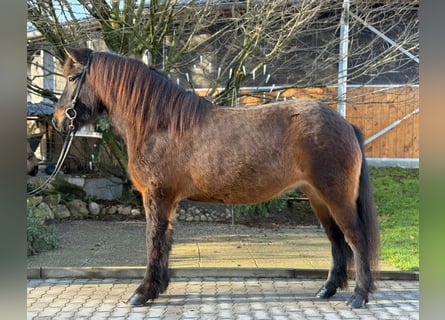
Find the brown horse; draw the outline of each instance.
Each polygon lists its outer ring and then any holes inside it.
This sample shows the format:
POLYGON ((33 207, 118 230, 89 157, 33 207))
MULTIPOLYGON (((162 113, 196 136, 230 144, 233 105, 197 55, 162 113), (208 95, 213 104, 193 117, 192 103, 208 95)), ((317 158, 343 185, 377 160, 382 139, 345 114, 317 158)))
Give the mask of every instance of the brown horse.
POLYGON ((298 187, 307 195, 314 211, 324 227, 332 246, 332 266, 326 283, 315 295, 320 298, 328 298, 335 294, 338 288, 346 288, 348 279, 347 264, 353 260, 356 273, 356 287, 348 303, 353 307, 360 307, 368 301, 368 294, 375 289, 372 268, 377 259, 379 238, 374 206, 363 148, 363 138, 358 128, 349 123, 329 106, 314 100, 297 100, 247 108, 220 107, 174 84, 160 73, 137 60, 105 52, 95 52, 89 49, 67 49, 68 57, 63 68, 67 81, 66 86, 54 112, 53 124, 60 130, 69 126, 75 130, 92 121, 103 111, 107 112, 126 143, 128 151, 128 172, 135 186, 141 192, 147 220, 146 238, 148 262, 145 277, 127 303, 137 306, 155 298, 165 291, 169 283, 168 260, 171 248, 175 209, 181 199, 232 204, 252 204, 267 200, 298 187))

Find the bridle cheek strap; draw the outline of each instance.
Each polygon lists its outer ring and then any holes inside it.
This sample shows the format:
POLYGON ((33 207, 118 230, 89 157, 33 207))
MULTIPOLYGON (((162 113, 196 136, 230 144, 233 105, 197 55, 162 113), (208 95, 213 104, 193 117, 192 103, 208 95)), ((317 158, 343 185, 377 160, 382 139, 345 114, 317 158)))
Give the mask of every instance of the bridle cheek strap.
POLYGON ((76 110, 74 108, 76 103, 82 86, 85 81, 87 71, 88 71, 93 54, 94 53, 91 53, 88 58, 87 64, 84 66, 78 83, 77 84, 73 97, 70 104, 68 108, 65 109, 65 114, 66 118, 71 121, 70 122, 69 127, 70 131, 74 131, 75 128, 74 123, 74 119, 76 118, 77 114, 76 110))

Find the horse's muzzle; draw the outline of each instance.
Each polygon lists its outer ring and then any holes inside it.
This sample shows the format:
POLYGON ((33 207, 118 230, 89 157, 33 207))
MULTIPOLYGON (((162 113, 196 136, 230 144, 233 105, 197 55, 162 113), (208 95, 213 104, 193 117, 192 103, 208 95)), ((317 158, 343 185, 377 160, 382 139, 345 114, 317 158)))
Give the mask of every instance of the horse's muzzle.
MULTIPOLYGON (((64 131, 61 129, 63 129, 63 125, 60 125, 58 120, 54 117, 52 117, 52 123, 53 127, 57 130, 56 131, 60 132, 64 131)), ((63 120, 62 122, 64 122, 63 120)))
POLYGON ((55 129, 60 132, 62 132, 64 127, 66 126, 66 119, 64 109, 59 107, 56 107, 53 113, 52 120, 52 124, 55 129))

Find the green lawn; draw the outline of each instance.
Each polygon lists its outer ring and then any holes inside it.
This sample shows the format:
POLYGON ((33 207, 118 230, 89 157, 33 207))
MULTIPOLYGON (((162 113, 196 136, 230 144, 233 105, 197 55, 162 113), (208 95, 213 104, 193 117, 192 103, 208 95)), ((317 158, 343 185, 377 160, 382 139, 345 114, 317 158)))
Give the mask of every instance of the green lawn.
POLYGON ((387 168, 370 168, 370 172, 379 220, 381 241, 381 250, 380 255, 383 260, 396 267, 408 271, 419 271, 419 169, 387 168))

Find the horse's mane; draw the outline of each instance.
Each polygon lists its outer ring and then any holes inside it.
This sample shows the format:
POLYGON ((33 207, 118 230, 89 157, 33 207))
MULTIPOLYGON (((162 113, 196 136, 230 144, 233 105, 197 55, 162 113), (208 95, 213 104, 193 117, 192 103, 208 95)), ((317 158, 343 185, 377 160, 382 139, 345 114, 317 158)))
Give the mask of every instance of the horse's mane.
POLYGON ((147 66, 139 60, 129 58, 106 52, 95 52, 91 63, 89 76, 97 93, 103 97, 103 103, 110 108, 109 112, 125 118, 134 124, 140 138, 145 137, 146 133, 155 130, 164 129, 174 136, 180 136, 188 129, 198 125, 204 118, 213 105, 210 101, 193 93, 189 92, 170 81, 165 75, 153 68, 147 66))

